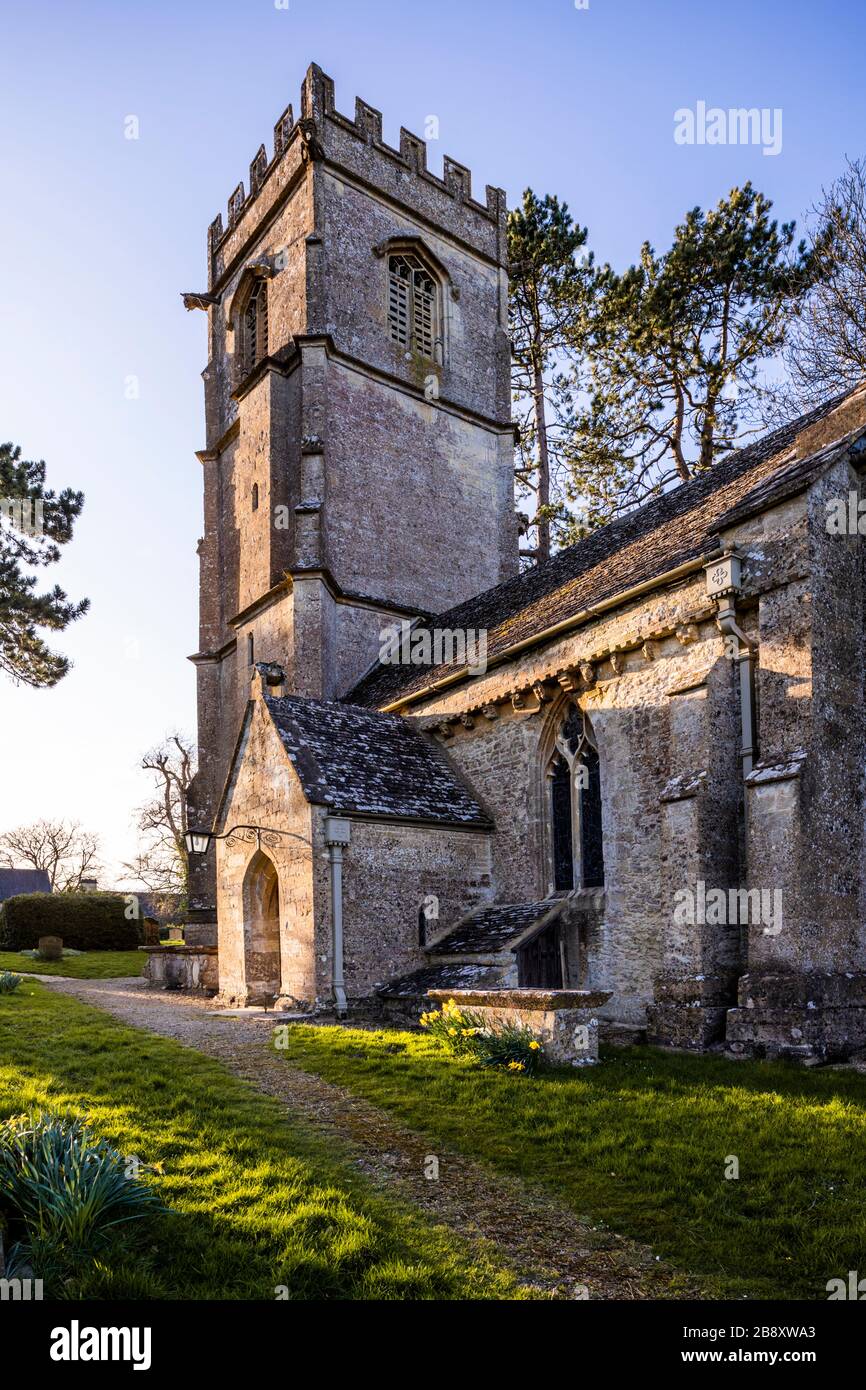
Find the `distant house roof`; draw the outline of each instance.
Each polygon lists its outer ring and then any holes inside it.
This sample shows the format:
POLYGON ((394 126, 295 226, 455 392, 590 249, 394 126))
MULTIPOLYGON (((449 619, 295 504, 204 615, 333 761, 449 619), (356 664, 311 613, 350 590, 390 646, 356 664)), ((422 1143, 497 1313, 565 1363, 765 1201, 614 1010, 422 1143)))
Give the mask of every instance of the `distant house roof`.
POLYGON ((22 868, 0 868, 0 902, 17 895, 36 893, 48 893, 52 892, 49 875, 45 870, 22 868))
POLYGON ((336 702, 289 696, 265 698, 265 705, 309 801, 326 805, 335 814, 356 814, 489 828, 492 822, 460 780, 438 745, 404 718, 336 702))
MULTIPOLYGON (((777 500, 775 483, 790 493, 807 485, 815 465, 825 461, 826 448, 864 423, 862 388, 833 398, 748 447, 727 455, 712 467, 588 536, 541 564, 433 618, 422 626, 455 631, 487 631, 487 662, 503 658, 516 644, 538 638, 557 624, 700 557, 718 545, 718 531, 736 521, 741 507, 751 502, 767 508, 777 500), (838 409, 839 419, 813 431, 838 409), (805 446, 796 447, 798 438, 809 430, 805 446)), ((432 665, 379 664, 365 675, 345 697, 354 704, 381 708, 423 690, 434 682, 461 673, 461 662, 432 665)))

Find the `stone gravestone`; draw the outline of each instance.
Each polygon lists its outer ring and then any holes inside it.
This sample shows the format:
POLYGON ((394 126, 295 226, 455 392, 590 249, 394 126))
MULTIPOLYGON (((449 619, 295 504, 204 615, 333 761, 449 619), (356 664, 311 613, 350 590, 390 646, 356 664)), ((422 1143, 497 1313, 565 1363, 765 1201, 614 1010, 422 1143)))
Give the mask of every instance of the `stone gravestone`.
POLYGON ((169 928, 168 937, 169 941, 182 942, 184 938, 183 926, 170 926, 169 928))
POLYGON ((215 947, 217 943, 217 929, 215 923, 188 923, 184 928, 184 941, 187 946, 215 947))
POLYGON ((38 939, 38 954, 40 959, 53 961, 62 959, 63 949, 63 943, 61 938, 56 936, 45 936, 38 939))
POLYGON ((143 944, 147 946, 157 946, 160 944, 159 927, 159 923, 157 919, 145 918, 143 924, 143 944))

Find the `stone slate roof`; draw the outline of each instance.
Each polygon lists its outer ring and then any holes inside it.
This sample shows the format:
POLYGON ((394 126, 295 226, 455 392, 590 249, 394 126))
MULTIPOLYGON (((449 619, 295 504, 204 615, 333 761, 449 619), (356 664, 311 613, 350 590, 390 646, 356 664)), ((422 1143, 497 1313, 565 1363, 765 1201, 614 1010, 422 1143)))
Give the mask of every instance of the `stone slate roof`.
POLYGON ((835 442, 804 458, 798 458, 761 481, 740 500, 719 518, 718 529, 725 529, 782 502, 808 486, 813 477, 848 453, 853 457, 862 456, 866 442, 861 432, 855 441, 855 431, 840 442, 835 442))
POLYGON ((480 954, 503 951, 512 943, 546 918, 554 918, 562 909, 565 899, 549 899, 525 904, 500 904, 479 909, 461 922, 447 935, 428 948, 430 955, 480 954))
POLYGON ((17 895, 36 893, 51 893, 50 879, 47 871, 43 870, 27 868, 0 868, 0 902, 17 895))
POLYGON ((429 989, 458 989, 481 988, 498 985, 502 967, 475 963, 450 962, 426 967, 387 983, 376 991, 379 996, 386 999, 410 999, 423 998, 429 989))
POLYGON ((306 797, 313 803, 327 805, 334 814, 358 814, 491 828, 491 820, 461 782, 439 746, 402 716, 385 714, 339 702, 288 696, 264 698, 269 714, 300 779, 306 797))
POLYGON ((483 962, 460 960, 459 956, 482 955, 494 956, 513 947, 535 927, 540 929, 559 915, 567 902, 563 897, 522 904, 497 904, 481 908, 462 920, 446 935, 427 949, 427 957, 445 956, 459 958, 437 961, 407 975, 392 979, 376 991, 380 997, 393 1000, 422 998, 431 989, 499 988, 502 984, 503 966, 492 961, 483 962))
MULTIPOLYGON (((727 455, 706 472, 699 474, 556 554, 550 560, 437 616, 429 626, 443 629, 488 631, 488 662, 520 642, 537 637, 553 626, 638 584, 657 577, 714 549, 716 534, 736 508, 767 479, 789 463, 797 436, 832 413, 847 397, 843 393, 745 448, 727 455)), ((345 698, 359 705, 382 707, 461 670, 460 664, 444 663, 438 666, 379 665, 366 674, 345 698)))

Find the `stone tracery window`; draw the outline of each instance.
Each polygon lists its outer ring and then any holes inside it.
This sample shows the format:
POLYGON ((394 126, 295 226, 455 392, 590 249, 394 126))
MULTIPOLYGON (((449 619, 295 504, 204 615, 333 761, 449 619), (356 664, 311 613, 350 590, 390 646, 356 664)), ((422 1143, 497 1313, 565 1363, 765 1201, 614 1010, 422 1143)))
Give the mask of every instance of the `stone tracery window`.
POLYGON ((241 314, 241 355, 242 375, 246 376, 268 353, 268 319, 267 284, 264 278, 257 278, 253 283, 241 314))
POLYGON ((440 345, 440 318, 439 285, 420 259, 412 253, 403 252, 390 255, 388 261, 388 315, 391 337, 398 344, 433 360, 440 345))
POLYGON ((556 749, 548 769, 551 802, 550 811, 554 892, 571 891, 578 888, 603 887, 604 869, 600 768, 598 754, 588 721, 580 709, 572 704, 557 734, 556 749))

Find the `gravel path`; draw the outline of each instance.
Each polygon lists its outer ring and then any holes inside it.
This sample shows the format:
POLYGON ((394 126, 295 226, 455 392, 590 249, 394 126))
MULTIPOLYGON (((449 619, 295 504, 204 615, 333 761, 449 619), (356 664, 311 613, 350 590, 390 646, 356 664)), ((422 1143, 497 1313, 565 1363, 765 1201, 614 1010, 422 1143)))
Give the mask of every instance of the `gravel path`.
MULTIPOLYGON (((492 1242, 502 1259, 524 1283, 558 1298, 648 1299, 670 1297, 668 1287, 673 1271, 659 1264, 648 1249, 585 1222, 547 1196, 528 1189, 519 1179, 501 1175, 459 1154, 438 1149, 439 1179, 433 1182, 424 1176, 425 1161, 431 1153, 431 1141, 409 1130, 372 1104, 318 1077, 290 1066, 270 1045, 273 1021, 264 1015, 220 1016, 212 1011, 212 1001, 184 993, 151 991, 141 979, 79 980, 43 976, 50 988, 105 1010, 123 1022, 175 1040, 218 1061, 259 1090, 279 1100, 320 1131, 337 1137, 348 1155, 376 1186, 468 1239, 492 1242)), ((701 1297, 697 1287, 680 1287, 676 1297, 701 1297)))

